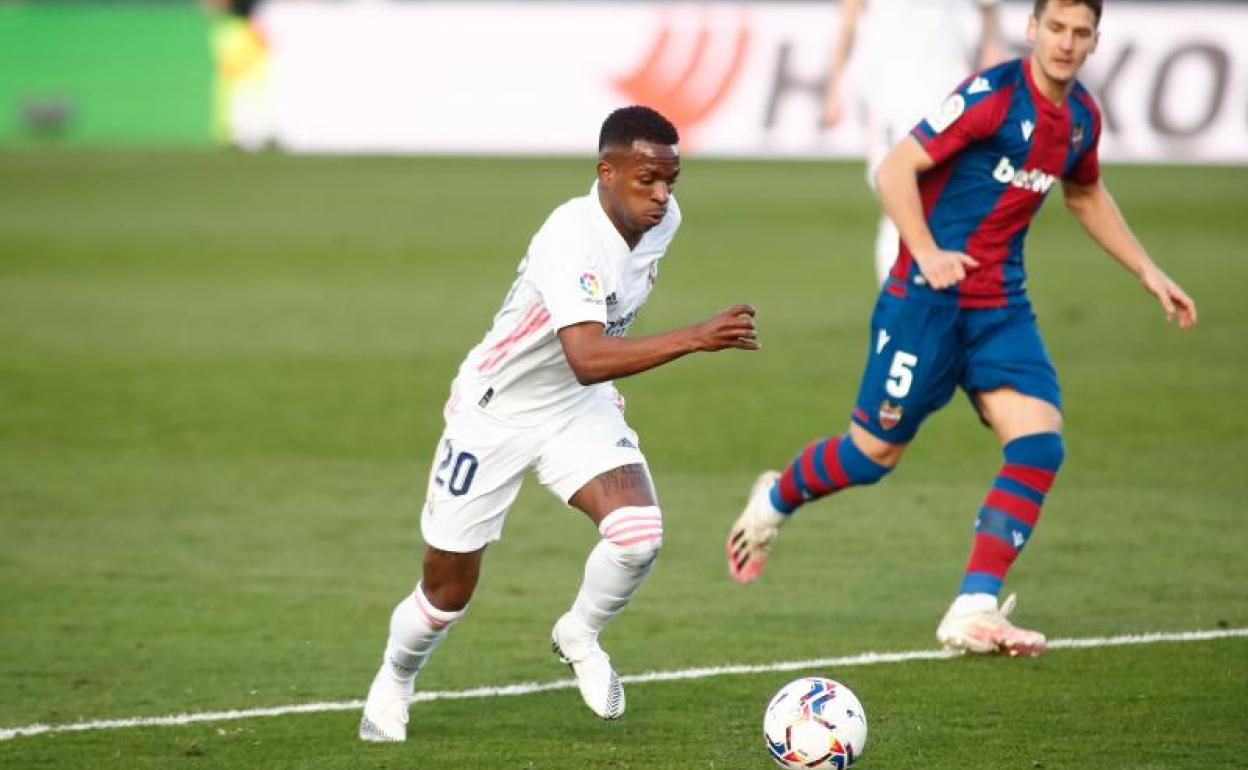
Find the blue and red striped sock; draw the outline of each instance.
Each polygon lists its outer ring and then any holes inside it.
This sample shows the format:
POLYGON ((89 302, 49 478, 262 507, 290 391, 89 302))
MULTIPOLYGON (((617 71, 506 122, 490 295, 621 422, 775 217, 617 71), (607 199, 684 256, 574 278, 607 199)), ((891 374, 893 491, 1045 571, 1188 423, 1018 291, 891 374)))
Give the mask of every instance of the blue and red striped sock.
POLYGON ((878 464, 861 452, 847 434, 818 440, 805 447, 779 477, 770 492, 772 507, 783 513, 790 514, 803 504, 852 486, 873 484, 889 472, 892 468, 878 464))
POLYGON ((1064 457, 1064 448, 1060 433, 1048 432, 1023 436, 1008 443, 1004 446, 1005 463, 978 513, 972 550, 961 585, 959 594, 984 593, 998 596, 1007 572, 1029 539, 1040 515, 1043 503, 1064 457))

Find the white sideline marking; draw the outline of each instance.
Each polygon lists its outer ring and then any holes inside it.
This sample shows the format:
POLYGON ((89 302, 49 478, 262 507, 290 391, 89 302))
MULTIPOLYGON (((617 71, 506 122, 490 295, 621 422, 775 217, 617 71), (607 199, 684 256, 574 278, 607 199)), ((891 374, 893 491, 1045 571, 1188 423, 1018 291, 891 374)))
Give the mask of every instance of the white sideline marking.
MULTIPOLYGON (((242 710, 233 710, 164 716, 92 721, 57 725, 37 724, 11 728, 0 728, 0 741, 47 733, 73 732, 133 727, 186 725, 195 723, 224 721, 293 714, 360 710, 363 706, 363 700, 311 703, 242 710)), ((919 650, 892 653, 871 652, 848 656, 761 664, 746 664, 654 672, 620 677, 624 683, 639 683, 699 679, 717 676, 778 672, 822 668, 860 666, 921 660, 938 660, 958 657, 957 653, 940 650, 919 650)), ((1157 632, 1132 635, 1050 640, 1047 649, 1076 649, 1175 642, 1203 641, 1248 636, 1248 628, 1178 632, 1157 632)), ((576 680, 566 679, 455 691, 426 691, 416 693, 413 702, 458 699, 515 696, 576 687, 576 680)))

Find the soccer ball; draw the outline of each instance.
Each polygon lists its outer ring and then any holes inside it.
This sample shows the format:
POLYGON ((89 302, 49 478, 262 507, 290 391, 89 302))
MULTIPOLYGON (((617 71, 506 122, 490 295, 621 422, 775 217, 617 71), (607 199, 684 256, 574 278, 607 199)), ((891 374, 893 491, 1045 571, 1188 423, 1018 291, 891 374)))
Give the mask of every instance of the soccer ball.
POLYGON ((779 765, 786 768, 849 768, 863 752, 867 736, 867 723, 864 710, 854 693, 842 684, 823 677, 805 677, 788 683, 777 692, 768 705, 763 720, 764 735, 770 754, 779 765))

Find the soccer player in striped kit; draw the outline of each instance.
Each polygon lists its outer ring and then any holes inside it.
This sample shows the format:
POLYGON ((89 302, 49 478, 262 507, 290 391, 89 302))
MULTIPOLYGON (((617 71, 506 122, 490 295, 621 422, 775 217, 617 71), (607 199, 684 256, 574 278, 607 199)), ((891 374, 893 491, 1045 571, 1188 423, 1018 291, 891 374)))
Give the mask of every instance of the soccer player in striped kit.
POLYGON ((602 536, 586 560, 582 583, 569 610, 554 623, 550 640, 557 657, 572 668, 584 703, 601 718, 614 719, 625 713, 622 685, 597 637, 631 599, 653 565, 662 541, 662 517, 640 441, 623 417, 623 401, 611 381, 659 366, 693 352, 759 348, 750 305, 736 305, 695 324, 658 335, 629 339, 625 334, 653 288, 661 261, 682 219, 673 192, 680 170, 677 130, 666 118, 648 107, 632 106, 612 112, 601 126, 596 180, 588 193, 558 206, 533 238, 491 329, 463 361, 444 410, 445 427, 434 457, 420 526, 426 545, 421 581, 392 610, 387 643, 364 707, 358 735, 365 741, 404 741, 415 678, 433 650, 464 613, 476 587, 486 546, 501 537, 504 521, 529 467, 562 502, 585 513, 602 536))
POLYGON ((782 472, 761 474, 725 545, 731 577, 746 584, 761 574, 781 525, 805 502, 851 487, 876 483, 896 465, 924 419, 946 403, 960 386, 1003 445, 1004 463, 978 510, 971 553, 959 590, 936 632, 945 648, 979 653, 1040 654, 1046 645, 1043 633, 1014 626, 1007 618, 1016 597, 997 602, 1007 571, 1029 539, 1064 456, 1060 389, 1024 287, 1022 240, 1047 193, 1060 180, 1067 206, 1094 241, 1138 279, 1182 329, 1197 323, 1196 303, 1152 261, 1132 233, 1100 178, 1098 159, 1101 119, 1096 103, 1075 77, 1097 45, 1101 0, 1036 0, 1027 30, 1031 54, 973 75, 887 155, 876 177, 883 204, 902 234, 898 256, 878 299, 871 322, 868 359, 847 433, 814 441, 782 472))

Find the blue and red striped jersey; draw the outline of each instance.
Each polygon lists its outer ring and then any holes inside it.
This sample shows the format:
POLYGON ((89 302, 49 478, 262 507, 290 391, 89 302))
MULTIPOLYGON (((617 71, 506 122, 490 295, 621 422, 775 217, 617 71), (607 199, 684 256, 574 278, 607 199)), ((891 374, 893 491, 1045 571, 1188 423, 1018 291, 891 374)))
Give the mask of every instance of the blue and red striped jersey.
POLYGON ((936 164, 918 178, 925 217, 939 248, 966 252, 980 263, 957 286, 938 292, 927 286, 908 247, 903 242, 885 289, 893 294, 971 308, 998 307, 1026 302, 1023 242, 1032 221, 1057 178, 1085 186, 1099 180, 1098 146, 1101 129, 1100 111, 1090 93, 1078 82, 1061 106, 1053 104, 1035 88, 1029 59, 1015 59, 969 77, 938 109, 910 132, 936 164))

